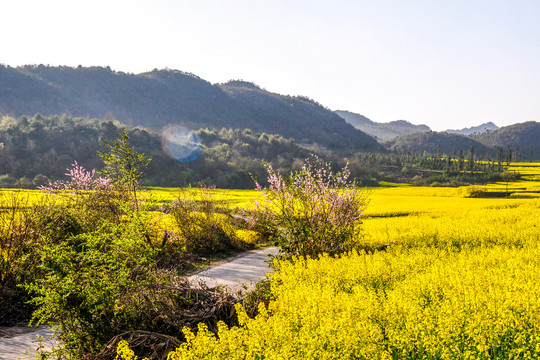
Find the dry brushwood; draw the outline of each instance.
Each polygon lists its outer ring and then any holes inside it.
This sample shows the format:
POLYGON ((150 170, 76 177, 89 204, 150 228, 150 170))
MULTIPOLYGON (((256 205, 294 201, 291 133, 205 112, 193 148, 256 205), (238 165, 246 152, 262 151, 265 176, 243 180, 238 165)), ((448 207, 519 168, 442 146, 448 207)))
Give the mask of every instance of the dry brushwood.
POLYGON ((362 250, 364 250, 367 255, 376 253, 374 252, 382 251, 386 252, 388 248, 397 244, 397 242, 389 242, 391 243, 381 244, 377 244, 365 246, 362 250))
POLYGON ((88 358, 88 360, 103 360, 114 359, 118 343, 122 340, 126 340, 139 357, 146 357, 150 360, 157 360, 166 359, 168 353, 176 348, 184 341, 182 330, 185 326, 196 332, 198 323, 205 323, 211 331, 217 331, 217 321, 223 321, 229 325, 236 325, 236 317, 234 305, 238 300, 230 294, 219 288, 208 288, 203 284, 199 284, 195 287, 185 280, 175 279, 168 286, 156 285, 139 292, 138 297, 144 301, 144 310, 147 321, 153 331, 139 330, 126 332, 114 336, 98 355, 88 358))
POLYGON ((180 346, 182 342, 178 339, 172 336, 148 331, 137 330, 123 333, 112 338, 102 351, 91 360, 112 359, 115 357, 118 343, 123 340, 126 340, 134 351, 139 354, 144 353, 148 360, 166 360, 168 353, 180 346))

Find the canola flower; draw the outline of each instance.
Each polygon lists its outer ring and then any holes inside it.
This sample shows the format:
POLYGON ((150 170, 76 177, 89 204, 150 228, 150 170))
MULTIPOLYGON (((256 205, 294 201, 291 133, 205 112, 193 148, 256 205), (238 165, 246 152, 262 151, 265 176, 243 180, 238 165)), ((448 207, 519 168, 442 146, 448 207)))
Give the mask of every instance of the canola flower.
POLYGON ((446 210, 431 211, 407 216, 379 217, 368 218, 364 222, 364 241, 368 243, 395 242, 402 247, 466 247, 500 245, 521 246, 540 241, 540 231, 538 221, 538 215, 540 211, 540 200, 517 201, 499 201, 490 199, 491 203, 480 202, 483 207, 450 207, 446 210))
POLYGON ((241 326, 229 328, 221 323, 217 336, 209 332, 204 325, 200 325, 196 336, 185 329, 187 342, 168 356, 170 360, 193 359, 481 359, 506 359, 510 358, 533 359, 540 357, 540 275, 536 269, 540 264, 540 248, 513 251, 503 247, 479 248, 469 252, 453 252, 437 249, 428 251, 415 249, 402 254, 382 253, 371 255, 352 253, 341 258, 324 257, 280 263, 280 272, 272 275, 272 291, 276 299, 254 319, 248 318, 241 307, 237 307, 241 326))
MULTIPOLYGON (((351 253, 339 258, 322 256, 317 259, 298 259, 277 264, 280 271, 272 275, 271 284, 275 300, 254 319, 248 318, 242 308, 238 306, 240 326, 228 328, 222 323, 216 336, 200 325, 196 335, 185 329, 187 342, 168 356, 170 360, 209 358, 214 359, 533 359, 540 358, 540 233, 537 220, 540 208, 540 200, 507 198, 497 199, 472 199, 466 197, 467 189, 398 187, 373 190, 364 222, 364 243, 396 242, 389 251, 370 254, 351 253)), ((535 189, 535 174, 532 170, 527 179, 510 185, 515 188, 535 189)), ((502 183, 490 186, 499 190, 506 186, 502 183)))

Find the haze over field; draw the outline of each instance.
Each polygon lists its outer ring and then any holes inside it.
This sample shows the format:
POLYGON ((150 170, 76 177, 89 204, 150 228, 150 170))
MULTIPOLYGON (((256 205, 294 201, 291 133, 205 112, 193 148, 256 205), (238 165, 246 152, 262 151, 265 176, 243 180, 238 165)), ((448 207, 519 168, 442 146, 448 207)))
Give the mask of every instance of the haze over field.
POLYGON ((415 124, 427 124, 432 130, 459 129, 492 121, 499 126, 539 119, 540 107, 536 97, 540 90, 540 3, 533 0, 516 2, 483 0, 471 2, 462 0, 449 2, 418 1, 412 2, 384 1, 288 1, 256 2, 245 0, 223 2, 219 1, 80 1, 54 0, 45 1, 2 2, 0 10, 4 16, 0 24, 2 53, 0 63, 12 66, 31 64, 109 66, 114 70, 135 73, 166 67, 193 73, 216 84, 233 79, 244 79, 276 93, 307 96, 333 110, 345 110, 364 115, 377 123, 403 119, 415 124))

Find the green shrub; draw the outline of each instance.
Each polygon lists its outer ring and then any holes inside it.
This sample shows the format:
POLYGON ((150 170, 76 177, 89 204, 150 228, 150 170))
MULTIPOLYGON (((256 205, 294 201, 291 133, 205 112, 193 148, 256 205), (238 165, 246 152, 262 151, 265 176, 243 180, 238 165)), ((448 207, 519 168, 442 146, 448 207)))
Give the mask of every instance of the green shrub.
POLYGON ((188 253, 199 255, 207 255, 224 252, 243 247, 242 243, 235 237, 234 230, 231 223, 232 218, 230 216, 226 204, 226 200, 219 201, 213 194, 213 189, 202 187, 196 191, 195 195, 184 192, 170 205, 170 213, 173 217, 183 238, 185 249, 188 253))
POLYGON ((26 303, 29 299, 28 293, 17 285, 32 280, 35 275, 35 260, 33 243, 37 236, 32 226, 33 212, 29 205, 28 196, 17 191, 9 192, 0 192, 0 326, 7 326, 29 318, 33 308, 26 303))
POLYGON ((8 188, 17 187, 17 179, 11 175, 7 174, 3 174, 5 175, 0 175, 0 187, 4 187, 8 188))
POLYGON ((37 250, 41 259, 39 269, 44 276, 26 286, 35 296, 32 301, 38 308, 34 314, 34 320, 39 324, 51 321, 60 330, 59 337, 64 345, 64 349, 68 354, 97 353, 108 340, 118 333, 138 328, 140 315, 140 302, 130 297, 141 288, 157 282, 152 270, 154 252, 148 245, 135 223, 120 225, 106 223, 92 233, 85 233, 72 236, 62 241, 45 244, 37 250))

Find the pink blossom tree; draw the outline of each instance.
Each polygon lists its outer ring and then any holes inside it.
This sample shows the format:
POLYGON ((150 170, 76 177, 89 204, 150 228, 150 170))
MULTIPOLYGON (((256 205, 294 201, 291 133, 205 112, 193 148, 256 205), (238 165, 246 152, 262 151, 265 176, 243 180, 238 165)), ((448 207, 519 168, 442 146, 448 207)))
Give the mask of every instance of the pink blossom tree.
MULTIPOLYGON (((126 203, 126 199, 122 192, 118 192, 110 178, 97 175, 95 170, 87 170, 75 161, 65 174, 69 178, 66 180, 59 180, 39 187, 39 189, 51 194, 55 197, 61 197, 63 200, 54 205, 58 207, 63 207, 63 211, 74 214, 79 220, 80 223, 85 224, 90 228, 97 226, 101 220, 106 219, 117 223, 127 207, 126 203)), ((52 202, 47 206, 51 206, 56 202, 52 202)))
POLYGON ((257 209, 254 213, 253 220, 270 230, 274 235, 283 253, 296 256, 309 256, 314 257, 321 253, 338 254, 352 250, 358 241, 361 230, 361 217, 368 201, 365 190, 357 188, 354 182, 349 180, 350 172, 347 165, 337 173, 331 171, 330 164, 319 161, 316 156, 307 161, 301 170, 286 178, 274 170, 271 165, 266 164, 269 186, 263 189, 256 181, 256 188, 262 192, 263 200, 256 204, 257 209))
POLYGON ((71 191, 75 193, 91 190, 99 190, 104 191, 113 189, 112 188, 111 180, 108 178, 95 176, 95 170, 88 171, 75 161, 65 174, 70 180, 59 180, 40 187, 38 189, 51 193, 57 193, 61 191, 71 191))

